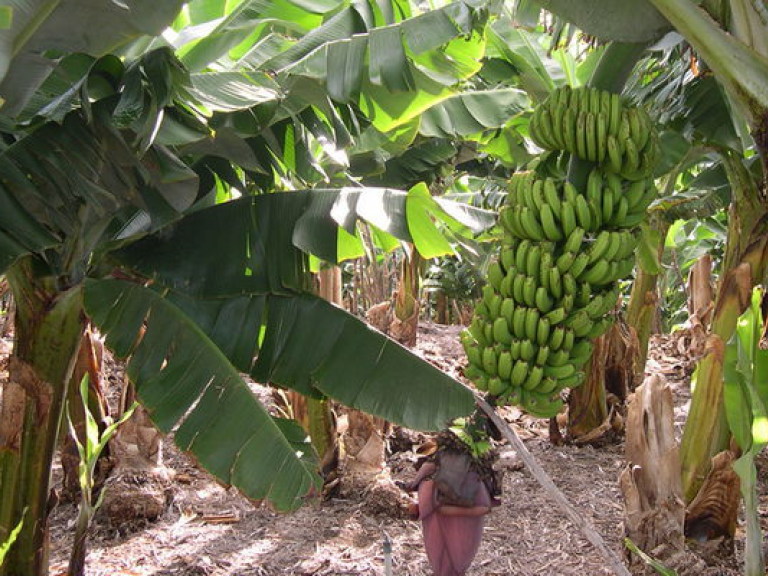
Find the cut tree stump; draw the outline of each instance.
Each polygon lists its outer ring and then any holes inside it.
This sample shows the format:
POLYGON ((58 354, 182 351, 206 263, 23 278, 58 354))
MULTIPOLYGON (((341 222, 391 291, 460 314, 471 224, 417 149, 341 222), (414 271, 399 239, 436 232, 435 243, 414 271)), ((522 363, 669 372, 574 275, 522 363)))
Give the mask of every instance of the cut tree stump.
MULTIPOLYGON (((673 400, 670 388, 658 375, 651 375, 630 397, 626 425, 626 452, 627 466, 620 476, 620 484, 625 500, 625 534, 639 548, 654 557, 661 554, 669 558, 685 549, 684 532, 685 508, 682 493, 679 448, 674 436, 673 400)), ((629 565, 644 573, 639 559, 632 557, 629 565)))

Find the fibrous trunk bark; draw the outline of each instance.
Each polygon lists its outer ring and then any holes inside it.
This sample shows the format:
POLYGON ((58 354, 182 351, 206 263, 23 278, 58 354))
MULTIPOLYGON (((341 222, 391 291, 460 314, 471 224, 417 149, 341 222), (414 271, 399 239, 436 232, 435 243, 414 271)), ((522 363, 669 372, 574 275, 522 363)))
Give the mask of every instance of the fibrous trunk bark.
POLYGON ((23 527, 0 570, 1 575, 45 576, 48 571, 48 523, 50 475, 68 387, 85 326, 81 290, 77 287, 64 292, 57 289, 58 279, 45 276, 40 272, 41 264, 29 258, 14 263, 7 273, 16 304, 14 349, 10 360, 9 381, 2 395, 0 438, 0 541, 4 540, 20 520, 24 519, 23 527))
MULTIPOLYGON (((658 375, 652 375, 639 386, 628 402, 626 429, 626 455, 627 465, 620 477, 620 484, 625 501, 625 534, 639 548, 654 557, 664 556, 668 558, 684 549, 684 525, 685 507, 682 499, 679 452, 674 432, 674 405, 670 388, 658 375)), ((629 557, 630 564, 637 568, 642 564, 637 558, 629 557)))
MULTIPOLYGON (((730 435, 725 416, 723 400, 723 348, 734 333, 738 319, 749 304, 752 286, 764 280, 768 264, 768 203, 765 196, 765 181, 760 185, 755 183, 739 156, 724 152, 723 159, 734 199, 729 211, 727 240, 724 261, 716 293, 710 333, 705 346, 705 355, 699 364, 695 388, 692 393, 691 405, 682 440, 681 451, 683 492, 686 502, 692 502, 707 476, 714 456, 728 448, 730 435)), ((765 161, 766 150, 760 149, 761 155, 765 161)))
POLYGON ((567 434, 568 439, 578 444, 592 444, 608 440, 623 428, 623 404, 628 394, 635 386, 638 346, 636 336, 620 315, 614 324, 606 333, 595 340, 593 354, 586 368, 585 383, 569 392, 567 434))

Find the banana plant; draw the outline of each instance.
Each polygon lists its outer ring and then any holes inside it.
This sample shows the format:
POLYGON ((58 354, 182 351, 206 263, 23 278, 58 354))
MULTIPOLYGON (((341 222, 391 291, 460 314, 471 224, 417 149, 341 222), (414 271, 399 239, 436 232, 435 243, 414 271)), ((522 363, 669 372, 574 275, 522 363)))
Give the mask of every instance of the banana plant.
MULTIPOLYGON (((447 228, 460 236, 479 232, 493 223, 493 214, 441 199, 384 188, 310 189, 255 195, 338 178, 312 159, 318 150, 332 158, 347 137, 377 142, 394 128, 392 155, 412 140, 419 113, 426 105, 415 90, 393 85, 387 62, 381 61, 371 77, 368 66, 348 66, 365 80, 349 105, 329 99, 329 81, 286 71, 293 64, 306 63, 329 41, 346 47, 358 30, 388 53, 408 52, 404 66, 441 87, 430 104, 452 95, 452 84, 477 68, 476 52, 482 45, 482 19, 465 3, 430 16, 365 19, 370 4, 335 4, 325 11, 289 1, 294 22, 260 2, 192 2, 180 18, 196 18, 210 33, 176 23, 177 46, 159 37, 111 43, 122 55, 67 53, 62 44, 44 76, 29 84, 4 116, 5 144, 0 154, 4 178, 0 185, 0 272, 5 273, 18 303, 11 383, 4 389, 0 423, 0 540, 6 539, 26 508, 28 518, 0 573, 44 574, 46 570, 46 522, 49 474, 73 362, 87 319, 100 328, 116 355, 127 358, 128 372, 155 423, 209 470, 254 500, 267 500, 280 509, 292 509, 317 493, 319 477, 311 447, 297 424, 268 414, 250 392, 240 373, 316 397, 322 395, 413 428, 434 429, 472 410, 473 396, 465 388, 344 312, 313 295, 308 286, 309 255, 336 263, 363 250, 355 230, 362 221, 376 229, 380 238, 413 243, 424 255, 442 255, 451 247, 440 231, 447 228), (292 47, 291 61, 268 60, 277 70, 244 69, 283 39, 273 58, 292 47), (411 44, 396 43, 383 24, 394 25, 411 44), (282 33, 287 29, 307 32, 294 39, 282 33), (221 67, 229 59, 240 67, 221 67), (350 31, 349 22, 366 24, 350 31), (191 70, 175 57, 175 49, 191 70)), ((50 19, 47 25, 62 31, 61 20, 50 19)), ((47 27, 38 31, 44 45, 47 27)))
MULTIPOLYGON (((768 106, 765 85, 768 80, 768 61, 765 43, 766 23, 760 4, 744 0, 727 3, 709 2, 702 5, 686 0, 654 0, 639 2, 612 2, 593 0, 570 2, 553 0, 542 2, 544 6, 598 38, 626 42, 656 42, 672 29, 684 37, 714 74, 714 78, 724 89, 733 105, 734 124, 748 126, 765 173, 768 151, 764 137, 768 106)), ((723 278, 716 299, 713 331, 726 343, 735 329, 736 320, 749 303, 738 286, 757 283, 763 278, 768 262, 768 252, 765 245, 765 184, 763 175, 756 180, 743 169, 741 159, 730 153, 724 160, 734 195, 729 221, 728 246, 723 267, 723 278)), ((722 363, 709 357, 704 359, 703 377, 695 392, 681 450, 685 497, 689 501, 694 497, 708 469, 711 457, 727 446, 728 434, 723 407, 722 363)))
POLYGON ((762 536, 759 519, 758 483, 755 458, 768 442, 768 353, 764 341, 764 288, 758 287, 753 290, 749 307, 739 318, 736 331, 725 350, 724 375, 724 404, 729 427, 741 451, 741 456, 731 465, 741 480, 740 488, 745 507, 746 524, 745 565, 744 576, 758 576, 766 573, 762 547, 762 536))

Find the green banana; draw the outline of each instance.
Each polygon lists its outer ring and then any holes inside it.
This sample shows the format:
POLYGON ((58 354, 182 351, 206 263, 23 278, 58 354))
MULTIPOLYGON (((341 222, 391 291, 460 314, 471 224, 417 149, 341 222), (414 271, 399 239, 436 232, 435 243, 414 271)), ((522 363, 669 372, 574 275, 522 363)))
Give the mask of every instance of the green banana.
POLYGON ((526 237, 536 241, 541 241, 545 239, 545 235, 540 223, 531 209, 524 207, 520 209, 520 221, 526 237))
POLYGON ((516 274, 512 282, 512 297, 517 304, 525 305, 524 292, 524 287, 525 281, 527 277, 523 274, 516 274))
POLYGON ((494 341, 503 345, 509 345, 512 341, 512 336, 510 333, 507 321, 503 316, 498 316, 493 323, 493 337, 494 341))
POLYGON ((503 381, 500 377, 496 376, 488 379, 487 392, 492 396, 499 396, 506 392, 507 388, 509 387, 508 382, 503 381))
POLYGON ((545 202, 550 205, 555 217, 560 220, 561 208, 561 201, 556 182, 551 178, 544 179, 543 190, 545 202))
POLYGON ((555 262, 555 266, 557 267, 561 274, 569 271, 574 262, 576 255, 572 252, 565 251, 559 256, 555 262))
POLYGON ((512 294, 513 288, 513 283, 514 279, 517 274, 516 269, 513 267, 505 276, 500 285, 499 290, 500 295, 505 298, 509 298, 512 294))
POLYGON ((561 349, 568 351, 572 350, 575 340, 575 334, 571 328, 566 328, 563 343, 561 349))
POLYGON ((563 379, 559 379, 558 384, 560 389, 570 388, 574 388, 579 386, 585 381, 585 375, 583 371, 578 371, 573 374, 563 379))
POLYGON ((529 307, 534 307, 536 304, 536 296, 537 284, 535 279, 531 276, 527 276, 524 281, 523 294, 525 305, 529 307))
POLYGON ((575 337, 582 337, 586 335, 592 327, 593 323, 588 314, 582 308, 576 312, 571 314, 567 320, 566 318, 565 325, 572 330, 575 337))
POLYGON ((623 165, 623 151, 618 139, 615 135, 609 134, 607 137, 606 147, 607 151, 607 159, 608 161, 606 167, 613 172, 619 173, 622 169, 623 165))
POLYGON ((558 395, 546 394, 541 394, 534 391, 522 390, 521 395, 521 403, 527 412, 533 416, 544 418, 551 418, 557 415, 561 410, 563 406, 563 401, 558 395))
POLYGON ((598 167, 589 172, 587 181, 586 196, 587 200, 592 203, 600 203, 603 192, 603 176, 601 171, 598 167))
POLYGON ((613 319, 610 317, 603 317, 595 322, 592 328, 587 334, 587 338, 592 339, 596 338, 603 334, 611 327, 613 323, 613 319))
POLYGON ((526 338, 526 334, 525 325, 527 314, 527 309, 524 307, 517 307, 513 315, 513 329, 512 331, 517 339, 522 339, 526 338))
POLYGON ((536 349, 534 345, 531 341, 527 339, 522 339, 520 346, 520 359, 521 359, 527 362, 531 361, 534 357, 536 353, 536 349))
POLYGON ((537 276, 539 285, 544 287, 549 291, 549 276, 550 270, 553 266, 552 252, 547 251, 543 251, 540 261, 537 276))
POLYGON ((511 268, 515 267, 515 259, 516 251, 518 246, 506 245, 500 249, 499 259, 504 269, 505 273, 508 273, 511 268))
POLYGON ((561 279, 563 291, 563 295, 575 295, 578 289, 576 281, 571 272, 569 272, 562 275, 561 279))
POLYGON ((540 261, 542 255, 541 244, 532 244, 526 256, 524 271, 526 275, 531 276, 538 275, 540 261))
POLYGON ((500 315, 507 323, 508 328, 511 329, 513 325, 513 316, 515 308, 516 308, 514 299, 509 297, 505 297, 502 303, 500 310, 500 315))
POLYGON ((591 245, 587 250, 588 258, 588 264, 593 264, 604 258, 603 256, 609 246, 610 240, 610 232, 606 230, 602 230, 595 238, 591 245))
POLYGON ((540 317, 536 330, 535 336, 536 338, 536 342, 540 347, 544 347, 549 342, 550 330, 551 325, 549 320, 545 317, 540 317))
POLYGON ((475 316, 472 320, 467 330, 475 340, 479 346, 484 347, 489 345, 490 343, 486 337, 485 338, 484 329, 485 323, 479 317, 475 316))
POLYGON ((509 381, 511 374, 513 363, 511 352, 506 350, 499 354, 498 361, 497 369, 497 373, 500 379, 504 381, 509 381))
POLYGON ((475 342, 464 347, 467 358, 470 365, 483 368, 482 355, 480 348, 475 342))
POLYGON ((527 255, 533 244, 529 239, 523 239, 518 246, 515 252, 515 265, 516 269, 522 273, 526 272, 527 255))
POLYGON ((606 260, 598 260, 585 271, 579 278, 580 281, 586 282, 594 286, 604 284, 609 273, 610 269, 610 263, 606 260))
POLYGON ((549 395, 556 391, 558 387, 558 380, 551 377, 547 376, 543 377, 541 382, 536 390, 537 393, 544 395, 549 395))
POLYGON ((522 385, 523 390, 533 390, 538 387, 543 377, 544 372, 542 366, 530 366, 527 376, 522 385))
POLYGON ((513 387, 520 387, 524 382, 528 374, 529 367, 527 363, 523 360, 517 360, 512 369, 510 377, 510 381, 513 387))
POLYGON ((557 222, 552 208, 550 205, 545 203, 540 208, 539 216, 544 234, 547 239, 553 241, 560 241, 563 237, 563 232, 557 222))
POLYGON ((556 366, 548 365, 544 367, 544 375, 557 379, 565 378, 573 374, 576 370, 574 366, 570 363, 566 363, 561 366, 556 366))
POLYGON ((586 231, 592 231, 593 229, 592 215, 589 209, 589 206, 586 199, 583 195, 576 196, 575 209, 578 225, 586 231))
POLYGON ((543 366, 547 364, 550 352, 549 346, 545 345, 540 345, 537 351, 535 362, 535 364, 539 366, 543 366))
POLYGON ((620 227, 624 226, 624 222, 627 216, 629 210, 629 206, 628 201, 626 197, 622 196, 618 200, 615 205, 614 215, 609 223, 615 226, 620 227))
POLYGON ((535 299, 535 305, 543 315, 551 311, 554 305, 554 301, 547 290, 544 286, 539 286, 536 288, 535 299))
MULTIPOLYGON (((560 350, 565 338, 565 326, 555 326, 550 332, 549 348, 552 350, 559 351, 560 350)), ((553 325, 556 323, 552 322, 550 323, 553 325)))
POLYGON ((540 312, 535 308, 528 308, 526 313, 525 332, 527 339, 533 342, 537 340, 537 331, 540 318, 540 312))
POLYGON ((555 300, 560 300, 563 295, 563 288, 562 277, 557 267, 554 266, 549 269, 549 275, 548 290, 552 295, 555 300))
POLYGON ((589 264, 590 262, 590 255, 588 251, 582 251, 575 257, 569 271, 571 275, 575 278, 579 277, 589 264))
POLYGON ((576 133, 576 138, 577 148, 575 152, 577 156, 585 160, 590 160, 589 153, 587 147, 587 129, 586 122, 587 112, 583 109, 577 114, 576 133))
POLYGON ((490 265, 488 269, 488 280, 491 286, 495 289, 500 291, 501 283, 505 276, 505 274, 502 268, 500 263, 497 261, 493 261, 490 265))
POLYGON ((554 309, 549 312, 544 316, 549 322, 551 327, 564 321, 567 316, 568 312, 564 305, 554 309))
POLYGON ((559 349, 555 351, 550 351, 549 356, 548 354, 547 364, 557 367, 558 366, 562 366, 570 360, 570 351, 559 349))
POLYGON ((582 243, 585 236, 585 232, 584 228, 580 227, 576 227, 568 236, 562 250, 572 252, 578 254, 582 248, 582 243))
POLYGON ((560 208, 560 220, 564 236, 569 239, 577 227, 577 221, 574 206, 569 200, 562 200, 560 208))
POLYGON ((482 352, 482 367, 485 372, 489 377, 496 376, 497 372, 498 360, 494 349, 490 347, 485 347, 482 352))

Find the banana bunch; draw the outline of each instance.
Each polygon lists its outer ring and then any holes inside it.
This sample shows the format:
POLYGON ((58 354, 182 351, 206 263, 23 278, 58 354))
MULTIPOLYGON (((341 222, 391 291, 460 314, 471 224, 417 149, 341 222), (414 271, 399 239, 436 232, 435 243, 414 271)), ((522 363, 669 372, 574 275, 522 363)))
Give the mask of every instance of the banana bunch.
POLYGON ((624 106, 618 94, 587 87, 572 89, 567 86, 554 91, 535 111, 531 119, 530 134, 533 141, 546 150, 564 150, 585 160, 603 165, 606 170, 617 174, 627 180, 641 180, 648 177, 652 171, 658 150, 657 140, 652 122, 643 108, 624 106))
POLYGON ((610 313, 616 306, 620 293, 617 281, 632 274, 637 239, 636 226, 644 219, 647 208, 657 195, 650 171, 656 152, 656 135, 645 111, 625 106, 617 94, 586 88, 557 90, 535 110, 531 124, 531 138, 548 151, 510 179, 508 199, 499 216, 505 235, 498 259, 490 265, 481 301, 477 303, 471 325, 460 336, 469 361, 465 374, 478 388, 498 398, 502 402, 519 405, 535 416, 550 417, 562 407, 560 391, 580 385, 584 379, 583 367, 592 355, 592 340, 606 331, 612 322, 610 313), (565 179, 563 164, 573 154, 595 163, 582 191, 565 179))

